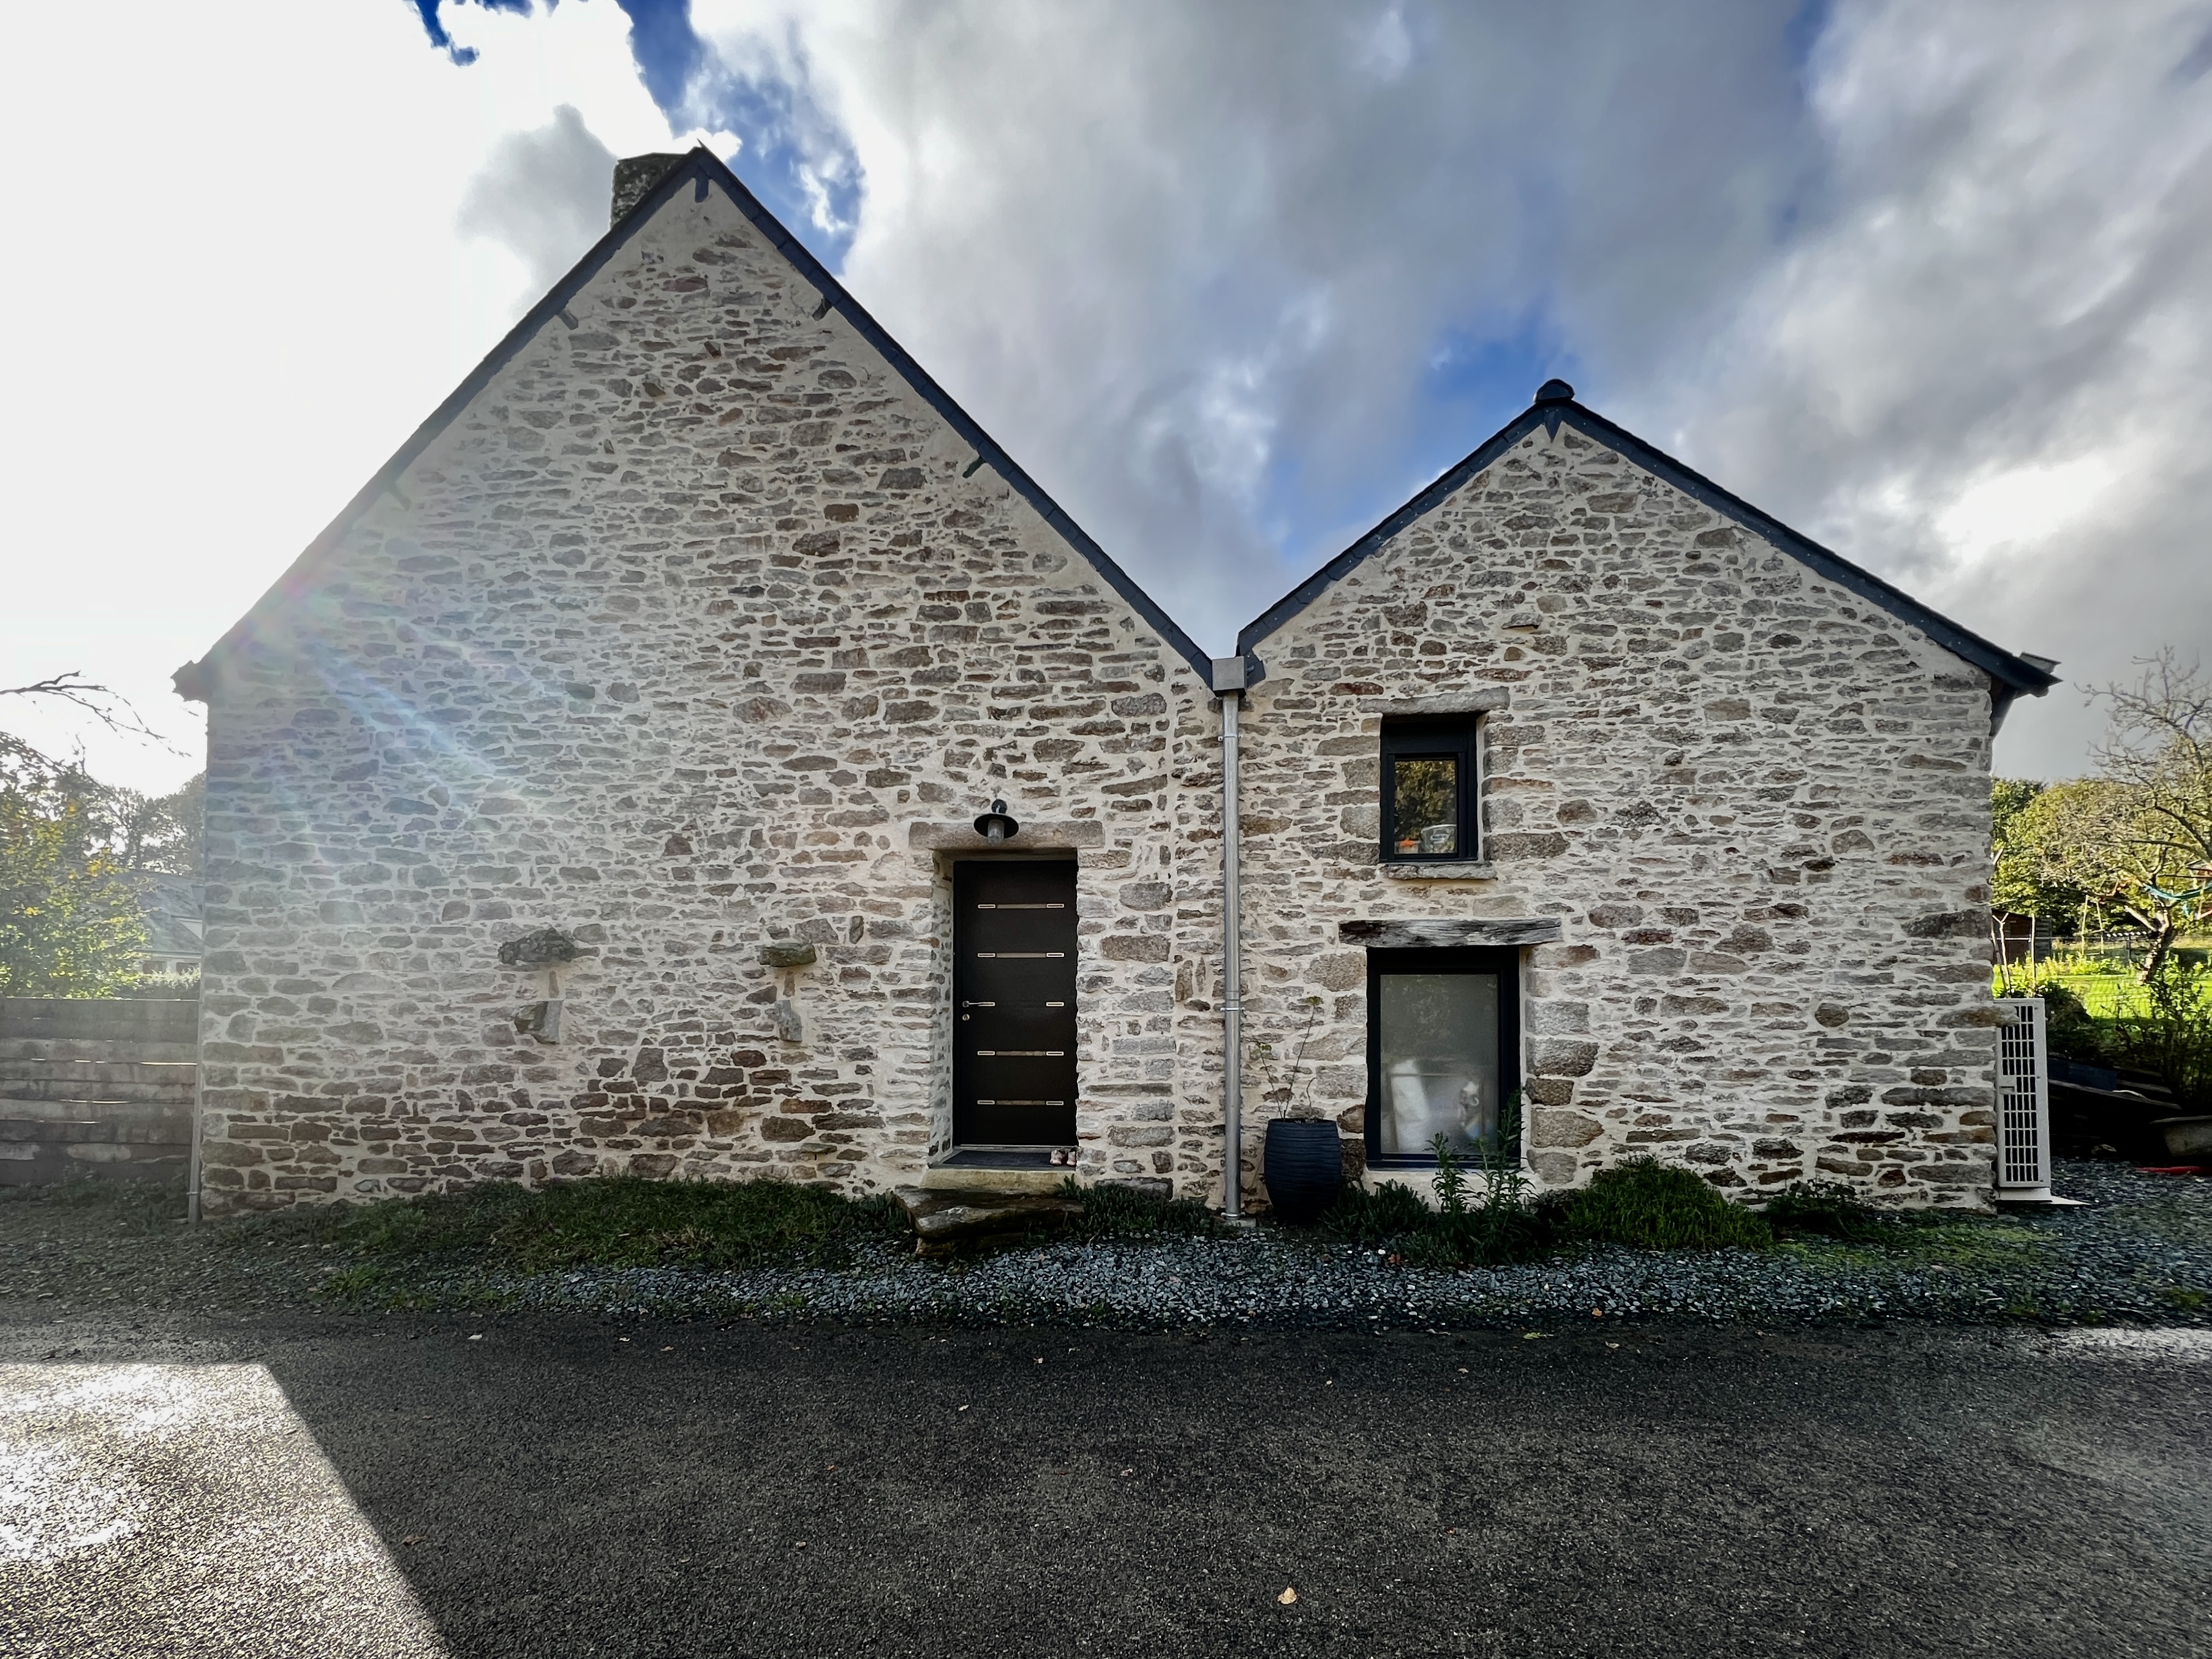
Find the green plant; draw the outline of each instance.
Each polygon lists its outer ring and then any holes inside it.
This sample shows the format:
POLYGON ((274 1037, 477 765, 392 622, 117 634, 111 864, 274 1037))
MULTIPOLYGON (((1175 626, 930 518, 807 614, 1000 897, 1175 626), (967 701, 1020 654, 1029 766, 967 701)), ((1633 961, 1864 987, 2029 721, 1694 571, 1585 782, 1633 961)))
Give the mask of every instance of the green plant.
POLYGON ((1090 1239, 1216 1236, 1222 1231, 1218 1217, 1201 1201, 1190 1198, 1174 1199, 1122 1182, 1102 1182, 1085 1187, 1071 1176, 1062 1184, 1060 1194, 1082 1203, 1083 1213, 1065 1230, 1065 1236, 1090 1239))
POLYGON ((1771 1196, 1758 1212, 1771 1227, 1783 1237, 1814 1235, 1855 1242, 1872 1242, 1886 1238, 1898 1231, 1896 1220, 1865 1203, 1852 1188, 1843 1182, 1814 1181, 1793 1182, 1771 1196))
POLYGON ((553 1183, 533 1190, 514 1183, 483 1183, 451 1193, 359 1206, 336 1206, 242 1220, 228 1235, 235 1243, 255 1243, 272 1238, 335 1244, 358 1263, 399 1271, 469 1263, 495 1271, 524 1274, 578 1267, 678 1266, 725 1269, 789 1256, 830 1265, 843 1262, 856 1243, 903 1234, 906 1218, 896 1200, 885 1195, 854 1201, 826 1188, 769 1179, 739 1182, 661 1181, 621 1176, 553 1183))
POLYGON ((1339 1241, 1373 1248, 1400 1243, 1428 1227, 1435 1213, 1416 1192, 1401 1182, 1390 1182, 1372 1188, 1347 1185, 1321 1218, 1320 1227, 1326 1235, 1339 1241))
POLYGON ((1434 1143, 1437 1170, 1432 1178, 1433 1207, 1404 1185, 1387 1182, 1373 1192, 1347 1188, 1322 1218, 1322 1229, 1332 1237, 1371 1247, 1395 1246, 1405 1261, 1421 1267, 1499 1266, 1531 1259, 1549 1248, 1549 1231, 1529 1205, 1527 1178, 1521 1166, 1521 1109, 1517 1090, 1501 1107, 1498 1132, 1477 1147, 1477 1170, 1471 1179, 1464 1157, 1440 1135, 1434 1143))
POLYGON ((1559 1206, 1559 1225, 1566 1237, 1592 1242, 1618 1243, 1641 1249, 1714 1249, 1734 1247, 1763 1249, 1773 1243, 1773 1230, 1763 1218, 1723 1198, 1711 1185, 1688 1170, 1663 1164, 1649 1156, 1633 1158, 1597 1174, 1589 1186, 1569 1196, 1559 1206))

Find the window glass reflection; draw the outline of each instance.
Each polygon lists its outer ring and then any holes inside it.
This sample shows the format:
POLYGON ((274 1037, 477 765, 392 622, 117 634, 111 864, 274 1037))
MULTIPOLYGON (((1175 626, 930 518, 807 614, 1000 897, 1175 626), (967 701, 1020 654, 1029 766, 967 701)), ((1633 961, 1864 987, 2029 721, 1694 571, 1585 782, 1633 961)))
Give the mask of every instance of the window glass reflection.
POLYGON ((1459 850, 1457 758, 1453 757, 1395 757, 1393 762, 1393 815, 1396 853, 1401 856, 1455 854, 1459 850))
POLYGON ((1379 975, 1380 1104, 1379 1150, 1384 1156, 1428 1154, 1439 1133, 1455 1152, 1473 1152, 1497 1134, 1501 1092, 1498 1031, 1499 978, 1494 974, 1382 974, 1379 975))

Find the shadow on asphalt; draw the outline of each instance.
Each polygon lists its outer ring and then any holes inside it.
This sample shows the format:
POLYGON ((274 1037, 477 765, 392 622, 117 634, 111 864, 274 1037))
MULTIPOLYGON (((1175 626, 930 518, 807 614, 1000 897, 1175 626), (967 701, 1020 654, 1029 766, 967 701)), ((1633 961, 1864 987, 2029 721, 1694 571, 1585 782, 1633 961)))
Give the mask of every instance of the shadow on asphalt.
MULTIPOLYGON (((56 1366, 228 1362, 264 1366, 446 1650, 456 1655, 1429 1654, 2191 1654, 2212 1641, 2212 1462, 2205 1445, 2206 1351, 2063 1344, 2036 1334, 1896 1329, 1781 1334, 1596 1326, 1550 1334, 1153 1334, 387 1319, 187 1327, 5 1326, 6 1357, 56 1366)), ((132 1651, 73 1643, 68 1609, 99 1564, 98 1547, 36 1567, 48 1653, 132 1651)), ((252 1613, 225 1645, 220 1597, 200 1608, 198 1652, 258 1652, 252 1613)), ((169 1454, 171 1486, 227 1455, 221 1435, 169 1454)), ((321 1653, 353 1651, 331 1618, 321 1653)), ((114 1548, 160 1549, 158 1526, 114 1548)))

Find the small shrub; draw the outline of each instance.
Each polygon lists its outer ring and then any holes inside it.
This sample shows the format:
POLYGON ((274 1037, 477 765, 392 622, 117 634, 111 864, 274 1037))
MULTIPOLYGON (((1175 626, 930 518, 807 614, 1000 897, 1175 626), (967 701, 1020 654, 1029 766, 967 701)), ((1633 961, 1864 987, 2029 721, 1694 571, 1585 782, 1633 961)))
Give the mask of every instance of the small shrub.
POLYGON ((2079 994, 2063 984, 2053 981, 2044 983, 2037 992, 2045 1001, 2046 1042, 2051 1052, 2090 1063, 2105 1062, 2112 1042, 2110 1024, 2090 1015, 2079 994))
POLYGON ((526 1273, 587 1266, 734 1267, 790 1255, 822 1262, 842 1262, 854 1243, 904 1231, 904 1212, 888 1194, 856 1201, 824 1188, 769 1179, 747 1182, 668 1182, 622 1176, 553 1183, 533 1189, 507 1182, 483 1183, 450 1193, 362 1206, 335 1206, 242 1221, 229 1234, 236 1243, 252 1243, 270 1236, 334 1244, 362 1262, 398 1267, 465 1258, 494 1270, 526 1273))
POLYGON ((1528 1201, 1527 1178, 1521 1167, 1519 1095, 1517 1091, 1503 1104, 1498 1134, 1478 1149, 1478 1165, 1472 1176, 1462 1158, 1441 1135, 1435 1141, 1437 1170, 1431 1182, 1437 1201, 1433 1207, 1407 1186, 1390 1182, 1371 1192, 1348 1187, 1321 1219, 1323 1231, 1331 1237, 1371 1248, 1394 1247, 1408 1264, 1427 1267, 1500 1266, 1534 1259, 1550 1247, 1552 1230, 1528 1201))
POLYGON ((1222 1231, 1219 1218, 1201 1201, 1190 1198, 1176 1199, 1122 1182, 1101 1182, 1086 1188, 1071 1176, 1061 1184, 1061 1195, 1081 1202, 1084 1212, 1065 1229, 1064 1236, 1084 1239, 1215 1236, 1222 1231))
POLYGON ((1854 1242, 1868 1242, 1887 1237, 1898 1231, 1898 1222, 1864 1202, 1852 1188, 1843 1182, 1814 1181, 1794 1182, 1778 1192, 1762 1206, 1759 1214, 1781 1236, 1815 1235, 1854 1242))
POLYGON ((1400 1182, 1386 1182, 1373 1190, 1347 1184, 1318 1223, 1324 1234, 1342 1242, 1377 1249, 1406 1239, 1425 1230, 1434 1219, 1434 1212, 1415 1191, 1400 1182))
POLYGON ((1773 1231, 1765 1218, 1723 1198, 1711 1185, 1692 1172, 1644 1156, 1597 1173, 1589 1186, 1566 1197, 1558 1211, 1560 1231, 1569 1237, 1655 1250, 1765 1248, 1773 1243, 1773 1231))

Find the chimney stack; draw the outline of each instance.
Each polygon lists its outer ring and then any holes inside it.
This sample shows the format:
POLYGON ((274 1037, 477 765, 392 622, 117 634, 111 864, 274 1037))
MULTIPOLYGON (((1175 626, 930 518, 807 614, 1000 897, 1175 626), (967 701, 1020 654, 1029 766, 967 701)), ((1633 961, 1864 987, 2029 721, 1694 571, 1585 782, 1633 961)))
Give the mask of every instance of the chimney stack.
POLYGON ((649 193, 667 173, 688 160, 688 155, 654 153, 618 160, 613 170, 611 223, 619 223, 643 197, 649 193))

